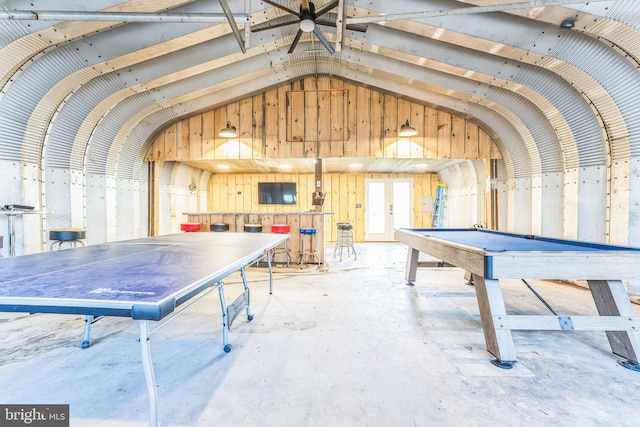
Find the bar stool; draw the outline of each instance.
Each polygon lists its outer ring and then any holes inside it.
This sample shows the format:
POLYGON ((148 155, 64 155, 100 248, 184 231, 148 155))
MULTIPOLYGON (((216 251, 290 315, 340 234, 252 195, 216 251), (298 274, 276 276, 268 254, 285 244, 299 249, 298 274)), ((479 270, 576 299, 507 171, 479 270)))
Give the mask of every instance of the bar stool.
POLYGON ((337 223, 337 229, 336 242, 334 250, 334 257, 335 259, 338 249, 340 249, 340 262, 342 259, 342 250, 346 247, 348 251, 348 255, 349 257, 352 250, 354 254, 354 260, 357 260, 357 257, 355 249, 353 245, 353 228, 352 224, 348 223, 337 223))
POLYGON ((49 239, 53 241, 49 249, 53 251, 53 247, 57 242, 58 246, 59 250, 64 242, 69 242, 74 248, 79 244, 84 247, 84 243, 82 240, 86 239, 86 229, 74 228, 66 228, 62 229, 58 229, 50 230, 49 235, 49 239))
POLYGON ((299 230, 300 234, 300 238, 299 253, 300 257, 299 262, 300 265, 304 265, 304 257, 307 255, 315 257, 317 261, 318 265, 320 265, 320 261, 319 254, 314 243, 317 233, 317 229, 313 228, 302 228, 299 230), (310 236, 309 249, 305 249, 305 241, 304 236, 310 236))
POLYGON ((262 224, 255 224, 247 223, 246 225, 245 223, 243 228, 245 232, 257 233, 262 232, 262 228, 263 228, 262 224))
POLYGON ((229 224, 225 223, 215 223, 210 225, 210 231, 215 232, 225 232, 229 230, 229 224))
MULTIPOLYGON (((291 259, 290 252, 288 245, 288 239, 283 244, 273 249, 272 255, 273 253, 272 259, 275 264, 275 256, 281 254, 285 255, 286 263, 287 267, 289 267, 291 259)), ((271 227, 271 232, 278 234, 286 234, 290 232, 290 225, 286 224, 273 224, 271 227)))
POLYGON ((181 231, 190 232, 200 231, 201 228, 200 223, 182 223, 180 226, 181 231))

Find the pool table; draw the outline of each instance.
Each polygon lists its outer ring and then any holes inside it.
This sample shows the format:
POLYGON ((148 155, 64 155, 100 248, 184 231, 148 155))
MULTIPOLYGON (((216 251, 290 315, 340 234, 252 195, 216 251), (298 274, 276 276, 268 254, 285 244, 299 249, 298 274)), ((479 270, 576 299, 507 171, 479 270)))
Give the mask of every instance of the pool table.
POLYGON ((613 353, 625 359, 619 363, 630 369, 640 371, 640 323, 635 315, 622 281, 640 278, 640 248, 586 242, 510 233, 475 228, 463 229, 395 229, 395 239, 409 246, 405 277, 408 283, 413 284, 416 278, 419 253, 422 252, 467 271, 475 288, 487 349, 493 356, 492 363, 503 368, 510 368, 517 362, 511 330, 580 330, 605 331, 613 353), (598 311, 598 316, 559 315, 548 306, 553 315, 519 315, 507 314, 500 284, 501 279, 537 279, 560 280, 586 280, 598 311))

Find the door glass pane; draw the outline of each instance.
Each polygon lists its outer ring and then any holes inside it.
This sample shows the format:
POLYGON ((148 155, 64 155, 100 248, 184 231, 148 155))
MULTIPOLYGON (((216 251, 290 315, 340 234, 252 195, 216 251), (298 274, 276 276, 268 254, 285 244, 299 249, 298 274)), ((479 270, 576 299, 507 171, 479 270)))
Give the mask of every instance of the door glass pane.
POLYGON ((385 233, 385 219, 386 215, 385 192, 385 183, 377 182, 368 183, 368 195, 367 218, 368 233, 385 233))
POLYGON ((410 212, 411 206, 411 186, 409 182, 393 182, 393 207, 394 211, 393 218, 393 228, 407 228, 411 227, 411 217, 412 213, 410 212))

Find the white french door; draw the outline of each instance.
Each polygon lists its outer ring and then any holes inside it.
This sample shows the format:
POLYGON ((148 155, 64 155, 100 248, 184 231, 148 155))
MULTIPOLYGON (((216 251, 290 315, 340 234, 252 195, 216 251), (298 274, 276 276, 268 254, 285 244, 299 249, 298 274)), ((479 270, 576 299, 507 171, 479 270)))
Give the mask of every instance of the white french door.
POLYGON ((413 178, 398 178, 396 179, 365 179, 365 241, 394 241, 394 228, 413 227, 413 178))

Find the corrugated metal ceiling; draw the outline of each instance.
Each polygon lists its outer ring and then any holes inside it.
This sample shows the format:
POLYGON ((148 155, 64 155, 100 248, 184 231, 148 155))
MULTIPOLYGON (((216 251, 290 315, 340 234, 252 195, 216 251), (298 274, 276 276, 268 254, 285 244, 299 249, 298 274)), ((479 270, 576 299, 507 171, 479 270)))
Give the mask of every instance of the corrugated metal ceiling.
MULTIPOLYGON (((637 60, 640 56, 640 2, 628 0, 578 2, 497 0, 457 1, 448 0, 416 1, 348 0, 348 17, 370 17, 400 13, 440 11, 440 16, 426 18, 418 15, 369 23, 366 32, 347 31, 340 52, 330 55, 316 37, 304 36, 292 54, 287 53, 297 30, 297 24, 251 34, 246 53, 241 52, 228 24, 77 21, 60 22, 0 20, 0 158, 38 162, 46 140, 45 163, 58 167, 89 168, 93 173, 116 172, 118 154, 126 152, 127 177, 134 172, 131 162, 140 157, 127 143, 139 150, 164 123, 160 120, 145 121, 145 117, 174 118, 211 105, 221 105, 246 93, 311 74, 330 74, 391 91, 469 117, 496 137, 512 177, 582 165, 606 164, 608 152, 617 160, 628 158, 640 142, 637 114, 640 84, 629 87, 629 79, 639 80, 637 60), (453 14, 474 5, 492 9, 487 13, 453 14), (559 29, 561 21, 574 18, 576 27, 570 30, 559 29), (511 3, 522 3, 527 7, 500 11, 511 3), (90 162, 78 155, 88 149, 90 162), (127 141, 128 135, 136 135, 136 141, 127 141)), ((105 0, 83 5, 81 9, 127 12, 166 12, 188 15, 223 12, 218 2, 151 0, 122 2, 105 0)), ((288 13, 258 1, 237 0, 228 2, 234 14, 251 12, 251 26, 286 17, 288 13)), ((10 0, 0 4, 0 12, 34 9, 30 1, 10 0)), ((77 1, 55 1, 55 10, 79 11, 77 1)), ((322 25, 321 30, 332 46, 336 46, 339 31, 322 25)), ((286 7, 297 10, 299 1, 281 1, 286 7)), ((316 9, 331 1, 316 0, 316 9)), ((244 22, 237 22, 244 37, 244 22)))

